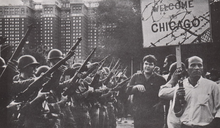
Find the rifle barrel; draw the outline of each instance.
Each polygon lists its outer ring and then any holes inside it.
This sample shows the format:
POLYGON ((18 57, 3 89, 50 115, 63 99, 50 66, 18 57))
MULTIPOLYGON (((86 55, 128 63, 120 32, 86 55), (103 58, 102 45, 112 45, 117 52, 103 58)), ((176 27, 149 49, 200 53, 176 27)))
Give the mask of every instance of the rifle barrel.
MULTIPOLYGON (((82 72, 84 68, 90 59, 91 57, 94 53, 96 49, 95 47, 93 50, 89 55, 81 66, 80 67, 78 71, 77 69, 77 71, 74 75, 70 80, 71 82, 69 83, 76 83, 77 79, 79 79, 78 74, 82 72)), ((65 90, 63 94, 64 96, 69 95, 73 92, 75 91, 71 90, 73 88, 74 84, 71 85, 73 86, 70 86, 65 90)), ((76 90, 78 87, 75 87, 76 90)))
POLYGON ((38 91, 43 87, 43 85, 39 85, 40 82, 41 84, 41 82, 45 77, 50 75, 52 73, 57 69, 70 58, 74 55, 74 51, 79 44, 79 42, 83 39, 79 38, 78 39, 78 40, 74 46, 73 46, 65 57, 54 65, 54 66, 47 71, 40 77, 38 78, 27 87, 29 88, 26 88, 23 92, 19 93, 15 99, 17 101, 26 101, 30 98, 29 97, 33 92, 38 91))
MULTIPOLYGON (((9 62, 15 59, 17 59, 18 55, 21 53, 22 49, 23 48, 25 44, 25 40, 26 40, 30 33, 33 28, 33 24, 29 25, 27 30, 24 36, 20 41, 16 49, 8 61, 9 62)), ((8 67, 9 69, 8 65, 8 63, 5 68, 2 72, 0 76, 0 80, 3 76, 4 74, 5 76, 5 72, 8 71, 8 67)))

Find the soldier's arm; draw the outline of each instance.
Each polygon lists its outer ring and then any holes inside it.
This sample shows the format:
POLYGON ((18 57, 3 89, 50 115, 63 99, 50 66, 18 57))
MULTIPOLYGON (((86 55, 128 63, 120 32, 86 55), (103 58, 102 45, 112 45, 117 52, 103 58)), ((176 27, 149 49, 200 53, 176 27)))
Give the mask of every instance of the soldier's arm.
POLYGON ((21 92, 23 91, 28 87, 29 87, 30 84, 36 80, 33 78, 32 79, 22 80, 14 80, 11 87, 10 88, 10 92, 12 95, 16 95, 21 92))

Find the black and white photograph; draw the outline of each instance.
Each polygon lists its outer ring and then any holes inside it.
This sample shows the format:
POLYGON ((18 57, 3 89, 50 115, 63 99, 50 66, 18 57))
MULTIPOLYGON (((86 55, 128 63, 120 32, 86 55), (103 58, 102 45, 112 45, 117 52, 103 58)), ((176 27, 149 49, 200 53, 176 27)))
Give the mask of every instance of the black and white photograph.
POLYGON ((1 0, 0 5, 0 128, 220 128, 220 0, 1 0))

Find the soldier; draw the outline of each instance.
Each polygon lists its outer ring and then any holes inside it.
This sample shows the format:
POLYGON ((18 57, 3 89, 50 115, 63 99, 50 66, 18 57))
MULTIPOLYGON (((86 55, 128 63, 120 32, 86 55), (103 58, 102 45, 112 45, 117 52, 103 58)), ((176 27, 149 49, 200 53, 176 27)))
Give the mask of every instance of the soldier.
MULTIPOLYGON (((78 128, 90 128, 91 126, 91 121, 90 117, 89 112, 90 103, 86 101, 88 101, 88 96, 92 91, 93 90, 89 85, 91 82, 91 78, 88 76, 84 76, 88 73, 86 71, 90 68, 92 68, 87 65, 88 66, 85 66, 82 72, 77 74, 77 77, 79 77, 78 82, 73 83, 76 84, 73 86, 77 86, 76 90, 73 91, 69 96, 72 100, 73 101, 71 109, 75 119, 76 119, 76 123, 78 128)), ((75 70, 75 72, 80 69, 79 68, 83 65, 80 63, 74 63, 72 66, 72 70, 75 70)))
POLYGON ((87 100, 89 93, 93 91, 91 87, 89 87, 90 82, 91 84, 91 79, 92 78, 88 77, 84 79, 80 79, 78 85, 79 83, 79 88, 73 93, 71 97, 73 98, 73 102, 74 107, 72 107, 72 111, 76 120, 77 126, 79 128, 90 128, 91 126, 91 121, 89 113, 90 104, 87 100))
POLYGON ((35 80, 35 74, 36 68, 39 64, 33 56, 29 55, 25 55, 21 56, 18 60, 18 68, 17 66, 19 73, 18 75, 14 76, 13 80, 14 80, 11 88, 11 92, 13 96, 15 96, 19 93, 25 90, 30 84, 31 83, 35 80))
MULTIPOLYGON (((18 125, 18 126, 27 128, 32 127, 37 127, 37 126, 39 119, 35 118, 35 114, 33 110, 34 108, 36 111, 35 106, 40 106, 46 94, 37 91, 37 96, 33 94, 31 95, 25 96, 28 97, 32 100, 29 102, 28 101, 21 105, 18 111, 16 112, 13 111, 13 107, 9 107, 8 112, 9 110, 8 115, 12 116, 10 117, 8 121, 9 121, 9 126, 18 125), (17 124, 13 124, 15 120, 18 116, 18 122, 17 124)), ((35 81, 36 78, 35 73, 36 68, 39 64, 33 56, 29 55, 22 55, 18 60, 18 68, 19 74, 14 77, 14 79, 13 83, 11 87, 10 94, 14 97, 26 89, 31 83, 35 81)), ((40 84, 44 84, 44 83, 49 80, 47 78, 42 80, 40 84)), ((38 113, 40 111, 39 109, 38 113)))
MULTIPOLYGON (((67 98, 62 95, 63 89, 70 85, 70 83, 68 82, 64 82, 65 80, 65 76, 63 75, 68 68, 64 65, 62 65, 58 70, 53 73, 53 76, 56 77, 56 85, 52 84, 49 85, 56 86, 54 89, 52 89, 53 96, 49 102, 52 110, 53 108, 57 116, 55 116, 53 117, 57 119, 55 120, 58 126, 59 125, 61 124, 62 127, 67 128, 77 128, 76 123, 72 113, 70 109, 70 103, 67 102, 70 102, 67 98), (60 113, 57 113, 58 112, 60 113), (60 121, 60 124, 59 123, 60 121)), ((47 57, 50 67, 54 66, 56 63, 63 59, 63 55, 61 51, 57 49, 53 49, 48 53, 48 57, 47 57)), ((54 115, 53 113, 52 115, 54 115)))
POLYGON ((2 73, 2 72, 6 66, 4 59, 1 57, 0 58, 0 73, 2 73))
POLYGON ((102 86, 100 87, 102 91, 102 93, 100 97, 99 96, 99 101, 101 105, 100 110, 100 127, 103 128, 107 127, 110 128, 115 128, 116 126, 116 119, 115 112, 113 104, 115 102, 115 98, 113 94, 114 93, 113 91, 109 91, 111 87, 112 89, 115 85, 112 80, 113 80, 112 76, 114 76, 114 75, 113 71, 109 71, 111 70, 107 67, 103 67, 103 72, 102 70, 101 78, 100 76, 102 86), (111 73, 113 73, 113 75, 108 75, 111 73), (109 77, 111 78, 108 78, 109 77))
POLYGON ((0 91, 0 113, 1 111, 0 118, 0 126, 5 126, 6 128, 7 118, 7 111, 5 110, 7 105, 11 102, 11 98, 9 94, 8 90, 12 83, 14 75, 18 74, 17 73, 17 67, 16 69, 17 63, 15 62, 8 62, 8 65, 5 64, 5 60, 1 57, 0 58, 0 74, 2 74, 4 70, 5 75, 4 76, 2 75, 0 79, 1 90, 0 91), (8 66, 7 70, 5 70, 6 66, 8 66))
MULTIPOLYGON (((125 86, 119 90, 117 94, 117 111, 118 109, 117 113, 118 111, 117 117, 119 118, 119 122, 122 122, 123 118, 126 118, 127 116, 127 105, 126 107, 128 100, 128 94, 126 92, 126 86, 125 86)), ((127 75, 126 77, 125 74, 123 72, 119 72, 117 76, 115 77, 117 78, 116 81, 117 83, 116 84, 121 82, 126 79, 127 79, 127 75)))

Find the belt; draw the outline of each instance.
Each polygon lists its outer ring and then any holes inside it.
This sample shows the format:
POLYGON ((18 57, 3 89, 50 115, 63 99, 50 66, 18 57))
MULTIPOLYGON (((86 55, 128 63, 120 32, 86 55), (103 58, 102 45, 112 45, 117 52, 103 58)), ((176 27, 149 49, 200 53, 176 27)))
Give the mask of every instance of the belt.
POLYGON ((182 123, 181 128, 213 128, 209 125, 203 126, 193 125, 189 126, 187 125, 183 124, 182 123))

